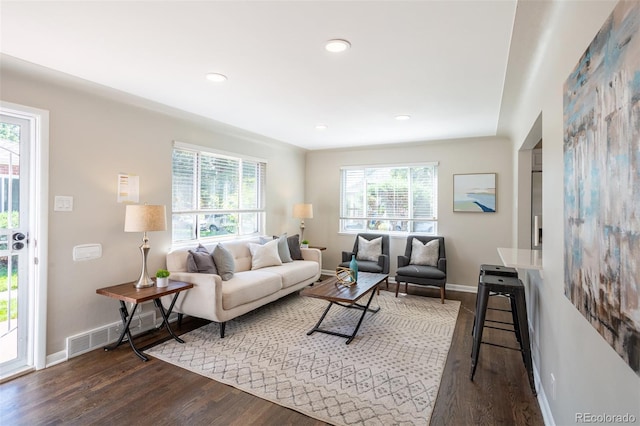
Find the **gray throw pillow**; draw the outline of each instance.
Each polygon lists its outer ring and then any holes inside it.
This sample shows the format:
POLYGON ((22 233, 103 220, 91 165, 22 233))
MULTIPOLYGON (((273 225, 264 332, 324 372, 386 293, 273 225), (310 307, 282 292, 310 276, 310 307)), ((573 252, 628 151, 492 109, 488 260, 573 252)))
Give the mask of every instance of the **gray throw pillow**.
POLYGON ((412 248, 410 264, 430 266, 437 266, 439 255, 439 240, 437 239, 432 240, 424 244, 415 237, 412 241, 412 248))
POLYGON ((278 239, 278 253, 280 258, 283 263, 288 263, 293 261, 290 250, 288 242, 287 234, 284 234, 279 237, 273 237, 278 239))
POLYGON ((292 260, 304 260, 300 249, 299 235, 297 234, 287 238, 288 245, 290 252, 290 253, 292 260))
POLYGON ((356 257, 357 260, 370 261, 378 261, 379 256, 382 255, 382 236, 371 240, 368 240, 358 235, 358 251, 356 257))
POLYGON ((213 259, 211 255, 205 247, 200 244, 195 250, 189 250, 189 254, 187 258, 187 271, 190 272, 210 274, 217 274, 217 270, 213 259))
POLYGON ((233 278, 235 269, 235 262, 233 257, 231 253, 219 243, 215 248, 212 255, 219 275, 223 281, 227 281, 233 278))

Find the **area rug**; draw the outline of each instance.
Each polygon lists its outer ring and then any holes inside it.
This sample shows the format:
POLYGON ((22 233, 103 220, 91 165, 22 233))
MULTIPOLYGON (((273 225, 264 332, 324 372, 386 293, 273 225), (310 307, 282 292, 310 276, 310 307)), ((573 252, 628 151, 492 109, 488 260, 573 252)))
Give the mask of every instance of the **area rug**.
MULTIPOLYGON (((347 346, 344 338, 320 333, 306 334, 320 318, 328 302, 294 294, 228 322, 224 339, 219 338, 219 324, 211 323, 181 336, 185 344, 171 340, 146 351, 149 355, 226 384, 272 402, 334 425, 352 425, 429 424, 456 322, 460 302, 447 300, 442 305, 439 299, 407 295, 396 297, 390 292, 382 291, 373 301, 371 307, 381 306, 376 314, 368 313, 355 339, 347 346)), ((334 306, 325 319, 321 327, 350 335, 362 311, 334 306)))

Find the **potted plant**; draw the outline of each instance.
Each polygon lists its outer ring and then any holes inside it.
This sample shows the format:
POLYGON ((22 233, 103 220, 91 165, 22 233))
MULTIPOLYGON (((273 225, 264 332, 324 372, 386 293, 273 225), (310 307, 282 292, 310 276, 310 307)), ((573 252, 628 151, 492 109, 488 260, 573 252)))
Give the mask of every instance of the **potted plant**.
POLYGON ((156 286, 159 287, 167 287, 168 285, 168 277, 170 276, 170 272, 168 270, 164 269, 159 269, 156 273, 156 286))
POLYGON ((308 248, 309 246, 309 241, 305 239, 306 240, 302 240, 301 244, 301 248, 308 248))

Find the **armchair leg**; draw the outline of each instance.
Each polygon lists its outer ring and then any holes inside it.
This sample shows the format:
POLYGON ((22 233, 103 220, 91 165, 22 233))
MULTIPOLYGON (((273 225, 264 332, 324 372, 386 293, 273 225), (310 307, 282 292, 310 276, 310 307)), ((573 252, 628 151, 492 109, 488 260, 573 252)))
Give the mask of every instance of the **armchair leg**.
POLYGON ((401 283, 399 280, 396 284, 396 288, 395 297, 398 297, 399 288, 401 284, 401 283))
POLYGON ((444 304, 445 292, 445 288, 444 286, 440 288, 441 303, 444 304))

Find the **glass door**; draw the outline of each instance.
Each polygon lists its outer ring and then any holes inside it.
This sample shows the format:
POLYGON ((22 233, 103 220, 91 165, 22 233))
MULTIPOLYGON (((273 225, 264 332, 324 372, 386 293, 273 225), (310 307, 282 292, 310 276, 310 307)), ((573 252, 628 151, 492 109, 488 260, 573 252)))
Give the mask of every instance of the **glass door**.
POLYGON ((29 220, 28 208, 29 198, 29 184, 28 157, 30 144, 31 120, 11 115, 0 114, 0 371, 12 371, 30 363, 28 350, 29 340, 29 308, 32 304, 29 299, 29 281, 28 254, 29 231, 27 227, 29 220))

